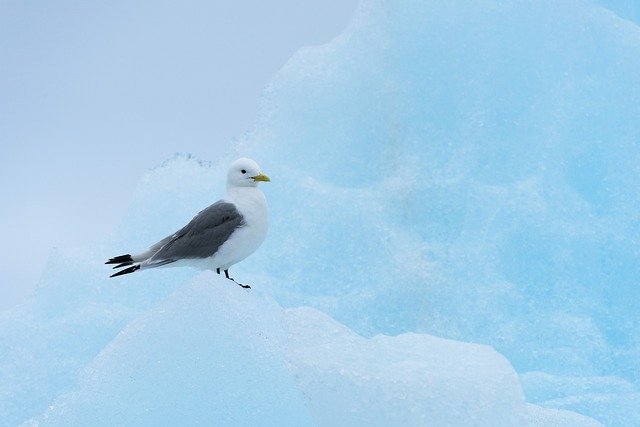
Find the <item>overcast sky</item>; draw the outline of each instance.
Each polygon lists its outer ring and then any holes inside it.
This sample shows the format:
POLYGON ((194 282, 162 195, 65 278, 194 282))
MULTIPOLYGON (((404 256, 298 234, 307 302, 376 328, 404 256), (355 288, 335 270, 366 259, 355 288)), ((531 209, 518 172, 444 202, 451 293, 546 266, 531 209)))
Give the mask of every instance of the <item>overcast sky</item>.
POLYGON ((189 152, 208 160, 250 129, 255 118, 261 91, 298 47, 328 42, 343 30, 355 10, 357 0, 229 0, 168 2, 164 1, 53 1, 1 0, 0 5, 0 229, 4 240, 0 248, 0 311, 24 299, 33 290, 52 247, 83 247, 104 240, 117 226, 131 198, 133 188, 145 172, 177 152, 189 152))

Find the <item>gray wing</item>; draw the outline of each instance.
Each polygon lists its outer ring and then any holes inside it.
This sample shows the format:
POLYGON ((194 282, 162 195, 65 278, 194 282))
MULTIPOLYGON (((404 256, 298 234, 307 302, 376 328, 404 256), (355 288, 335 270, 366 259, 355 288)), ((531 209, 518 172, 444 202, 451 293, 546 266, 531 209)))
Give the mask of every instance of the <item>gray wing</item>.
POLYGON ((244 219, 237 209, 234 204, 223 201, 218 201, 200 212, 184 227, 172 235, 160 241, 155 246, 163 246, 148 260, 152 263, 164 261, 175 261, 181 259, 206 258, 215 254, 236 229, 245 225, 244 219))

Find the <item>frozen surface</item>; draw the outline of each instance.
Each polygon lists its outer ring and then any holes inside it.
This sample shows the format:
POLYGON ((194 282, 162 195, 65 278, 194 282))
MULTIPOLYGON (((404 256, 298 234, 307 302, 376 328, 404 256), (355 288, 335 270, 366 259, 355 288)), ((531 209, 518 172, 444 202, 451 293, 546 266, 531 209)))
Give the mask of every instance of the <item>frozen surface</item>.
POLYGON ((417 334, 364 338, 313 308, 283 309, 271 298, 259 292, 244 291, 213 273, 204 273, 180 288, 161 303, 126 326, 82 372, 77 388, 55 399, 43 415, 29 420, 35 425, 288 425, 354 426, 423 425, 469 425, 486 426, 543 425, 541 413, 555 425, 598 426, 597 422, 570 412, 544 409, 526 403, 516 374, 506 360, 489 347, 463 343, 417 334))
MULTIPOLYGON (((287 192, 270 192, 273 233, 250 269, 269 272, 278 300, 287 305, 312 305, 366 336, 414 331, 495 346, 520 372, 539 371, 566 377, 616 377, 637 389, 640 378, 640 225, 638 214, 640 191, 640 28, 592 1, 511 1, 404 2, 402 9, 389 2, 365 1, 349 30, 330 45, 302 51, 291 60, 268 90, 260 123, 245 145, 272 173, 275 182, 287 182, 287 192), (286 277, 295 278, 293 287, 278 287, 286 277)), ((612 403, 609 410, 629 418, 612 403)))
POLYGON ((555 376, 539 372, 530 372, 520 375, 521 382, 528 400, 544 407, 564 408, 584 414, 601 420, 605 425, 618 426, 640 426, 640 413, 637 408, 640 408, 640 394, 635 386, 629 382, 616 377, 565 377, 555 376), (617 408, 613 412, 611 408, 617 408))
MULTIPOLYGON (((4 314, 0 320, 1 357, 0 419, 8 426, 27 421, 32 425, 154 425, 160 423, 250 425, 424 425, 426 419, 436 425, 466 425, 469 419, 477 425, 587 426, 600 424, 573 412, 548 409, 526 403, 518 376, 506 359, 488 346, 463 343, 415 333, 364 337, 312 307, 284 308, 270 296, 276 279, 238 266, 234 274, 255 287, 249 293, 215 274, 176 269, 153 271, 119 280, 107 279, 106 267, 99 262, 115 251, 112 246, 136 244, 123 235, 101 247, 86 251, 61 251, 54 253, 38 293, 29 303, 4 314)), ((129 217, 129 226, 139 221, 140 233, 152 233, 157 225, 137 215, 150 208, 169 225, 174 221, 171 211, 194 210, 219 172, 217 167, 180 155, 155 170, 141 183, 129 217), (162 202, 168 197, 179 201, 183 185, 192 186, 191 198, 186 196, 181 207, 162 202)))
POLYGON ((226 425, 310 425, 311 419, 286 365, 283 352, 285 339, 281 323, 281 309, 273 300, 263 297, 253 297, 229 281, 220 278, 214 273, 209 273, 182 287, 159 305, 127 325, 84 371, 77 391, 65 395, 53 402, 41 420, 41 425, 226 425))
POLYGON ((350 30, 327 47, 304 50, 291 60, 268 91, 263 118, 247 146, 288 190, 270 193, 274 230, 261 257, 260 270, 302 278, 298 288, 280 291, 291 301, 320 307, 363 334, 431 331, 448 337, 488 343, 503 351, 520 371, 548 369, 557 374, 619 375, 638 381, 640 300, 639 225, 637 211, 640 198, 640 28, 587 1, 415 2, 400 9, 384 2, 365 2, 350 30))
POLYGON ((458 342, 421 334, 408 333, 393 337, 380 335, 365 339, 321 312, 310 308, 298 308, 285 311, 285 325, 291 341, 289 360, 312 414, 320 425, 355 425, 378 426, 404 425, 463 426, 472 425, 485 426, 506 426, 525 425, 538 426, 600 426, 600 423, 572 412, 545 409, 534 405, 525 404, 520 385, 508 361, 489 347, 458 342))
MULTIPOLYGON (((640 234, 640 120, 640 29, 600 5, 586 1, 408 1, 401 4, 364 0, 349 29, 330 44, 300 51, 268 89, 256 129, 228 155, 209 164, 181 155, 150 172, 140 184, 125 223, 112 240, 90 250, 54 252, 37 294, 26 304, 0 316, 0 419, 11 425, 30 419, 54 423, 97 421, 94 405, 102 399, 127 419, 168 413, 166 384, 157 378, 175 378, 178 390, 194 383, 193 406, 241 408, 226 394, 212 401, 211 388, 228 387, 233 396, 254 383, 255 413, 215 413, 251 423, 257 417, 274 418, 267 381, 273 381, 290 411, 290 422, 330 424, 333 410, 352 421, 422 424, 430 416, 446 425, 466 425, 460 417, 542 425, 587 425, 595 423, 567 409, 615 426, 637 426, 640 355, 640 234), (214 281, 211 287, 192 271, 167 269, 111 280, 101 261, 126 249, 140 249, 166 235, 222 194, 225 168, 238 154, 255 157, 273 181, 264 187, 271 209, 270 234, 260 251, 234 269, 234 275, 255 286, 254 297, 214 281), (141 415, 142 406, 113 397, 118 389, 134 390, 154 413, 141 415), (218 364, 201 363, 202 383, 186 368, 197 356, 218 364), (221 347, 209 348, 220 336, 206 327, 214 324, 230 338, 221 347), (264 364, 241 367, 234 353, 264 364), (238 306, 256 311, 253 317, 231 311, 238 306), (136 371, 143 375, 134 382, 127 374, 136 371), (236 372, 239 384, 226 383, 236 372)), ((182 412, 191 401, 181 395, 175 404, 182 412)), ((205 420, 208 415, 196 410, 188 420, 205 420)))

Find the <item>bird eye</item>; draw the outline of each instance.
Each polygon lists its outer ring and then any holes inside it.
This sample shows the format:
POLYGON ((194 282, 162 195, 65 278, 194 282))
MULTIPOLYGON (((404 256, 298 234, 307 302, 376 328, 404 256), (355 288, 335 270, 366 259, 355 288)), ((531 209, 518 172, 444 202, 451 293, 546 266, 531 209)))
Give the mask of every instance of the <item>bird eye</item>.
POLYGON ((244 170, 243 168, 241 171, 242 174, 245 174, 246 172, 245 168, 244 170))

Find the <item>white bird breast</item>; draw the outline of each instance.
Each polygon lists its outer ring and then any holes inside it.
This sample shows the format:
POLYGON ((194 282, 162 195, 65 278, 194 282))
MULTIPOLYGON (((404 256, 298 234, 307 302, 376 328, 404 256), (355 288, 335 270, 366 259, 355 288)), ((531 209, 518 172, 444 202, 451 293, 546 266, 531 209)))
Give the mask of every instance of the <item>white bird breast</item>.
POLYGON ((231 266, 241 261, 253 253, 263 242, 266 236, 268 225, 268 211, 266 199, 262 191, 255 187, 240 187, 229 190, 229 197, 228 201, 235 204, 243 218, 246 225, 235 230, 227 242, 222 245, 216 254, 212 259, 213 263, 213 268, 218 268, 227 269, 231 266))

